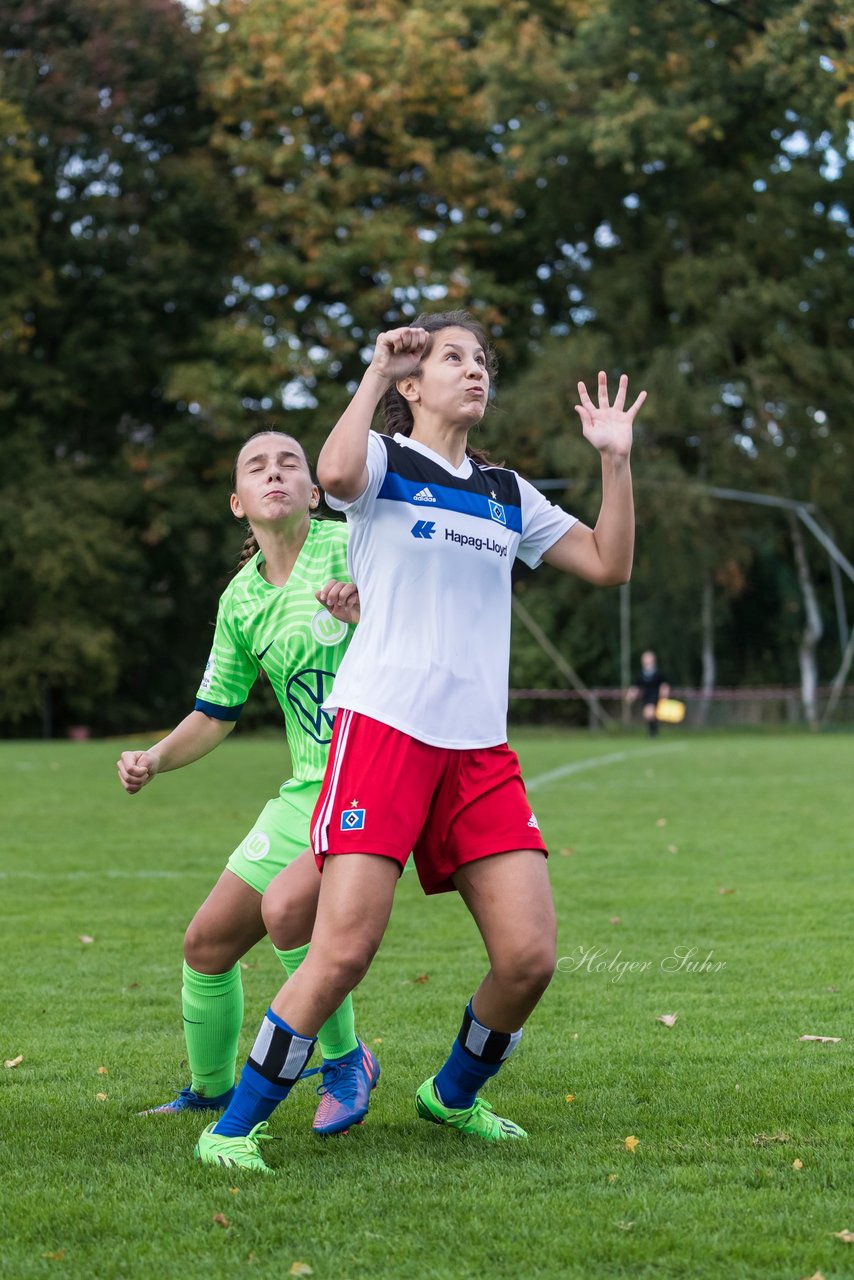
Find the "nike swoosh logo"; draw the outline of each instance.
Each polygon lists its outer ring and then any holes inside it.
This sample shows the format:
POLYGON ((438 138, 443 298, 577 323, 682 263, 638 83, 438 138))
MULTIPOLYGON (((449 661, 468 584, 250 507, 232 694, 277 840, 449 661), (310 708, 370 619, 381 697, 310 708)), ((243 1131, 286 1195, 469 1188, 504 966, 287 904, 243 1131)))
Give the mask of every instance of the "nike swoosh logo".
POLYGON ((260 662, 272 646, 275 641, 271 641, 260 653, 255 650, 255 656, 260 662))

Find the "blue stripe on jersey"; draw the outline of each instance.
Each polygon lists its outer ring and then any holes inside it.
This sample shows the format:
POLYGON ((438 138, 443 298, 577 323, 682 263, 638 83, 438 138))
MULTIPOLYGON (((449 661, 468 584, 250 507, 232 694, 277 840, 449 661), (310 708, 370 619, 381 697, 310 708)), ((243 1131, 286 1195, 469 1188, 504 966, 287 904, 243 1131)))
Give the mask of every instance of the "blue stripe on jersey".
POLYGON ((217 705, 197 698, 193 709, 215 719, 226 721, 237 721, 241 714, 244 704, 228 707, 217 705))
POLYGON ((504 504, 493 500, 487 495, 439 485, 422 480, 409 480, 389 470, 378 493, 378 499, 406 502, 420 511, 442 509, 484 519, 521 534, 522 530, 521 510, 519 506, 504 504), (414 501, 414 496, 427 488, 435 501, 414 501))

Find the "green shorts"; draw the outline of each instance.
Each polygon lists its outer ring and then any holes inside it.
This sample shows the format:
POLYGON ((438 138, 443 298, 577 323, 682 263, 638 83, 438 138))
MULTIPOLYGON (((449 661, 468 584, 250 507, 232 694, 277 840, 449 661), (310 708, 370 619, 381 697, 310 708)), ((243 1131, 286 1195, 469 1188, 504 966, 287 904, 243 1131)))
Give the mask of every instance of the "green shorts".
POLYGON ((309 831, 312 813, 320 791, 321 782, 303 782, 292 779, 283 784, 278 796, 267 803, 250 831, 228 859, 227 868, 262 895, 276 875, 310 846, 309 831))

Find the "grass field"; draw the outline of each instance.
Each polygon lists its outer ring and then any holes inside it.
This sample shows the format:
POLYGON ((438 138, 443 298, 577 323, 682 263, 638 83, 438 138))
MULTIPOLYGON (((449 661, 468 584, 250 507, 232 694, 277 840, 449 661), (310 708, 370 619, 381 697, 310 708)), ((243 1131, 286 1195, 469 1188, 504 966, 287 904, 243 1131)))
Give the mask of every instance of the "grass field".
MULTIPOLYGON (((306 1082, 273 1118, 269 1160, 281 1171, 276 1179, 201 1168, 191 1158, 199 1119, 134 1116, 186 1082, 179 1000, 182 929, 287 766, 279 741, 242 738, 130 799, 115 780, 116 744, 0 744, 3 983, 0 992, 0 1272, 16 1279, 47 1276, 90 1280, 315 1276, 315 1280, 435 1280, 648 1277, 720 1280, 854 1277, 854 1247, 833 1234, 854 1227, 854 1096, 851 873, 854 824, 854 737, 665 735, 658 742, 540 732, 514 736, 547 841, 560 920, 559 969, 519 1048, 486 1096, 531 1132, 531 1141, 491 1147, 418 1121, 412 1090, 442 1062, 485 961, 474 929, 454 895, 425 900, 412 877, 403 879, 386 943, 357 995, 357 1028, 381 1060, 383 1075, 366 1125, 344 1138, 321 1141, 309 1133, 316 1097, 306 1082), (799 1042, 805 1034, 842 1037, 837 1045, 799 1042), (655 1019, 676 1012, 672 1029, 655 1019)), ((281 973, 264 944, 247 957, 243 1057, 281 973)))

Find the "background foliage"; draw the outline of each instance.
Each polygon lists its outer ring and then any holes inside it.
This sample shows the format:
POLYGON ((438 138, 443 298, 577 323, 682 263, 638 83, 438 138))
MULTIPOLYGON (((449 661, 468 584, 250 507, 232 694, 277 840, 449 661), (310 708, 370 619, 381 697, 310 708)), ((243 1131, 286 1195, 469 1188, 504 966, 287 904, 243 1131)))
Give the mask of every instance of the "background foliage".
MULTIPOLYGON (((850 346, 852 23, 844 8, 824 0, 662 3, 644 0, 556 0, 414 4, 399 0, 229 0, 189 15, 176 0, 10 0, 0 8, 0 412, 5 464, 0 482, 0 727, 8 732, 56 732, 81 719, 101 730, 170 723, 188 707, 204 659, 218 592, 242 538, 225 511, 231 458, 244 437, 269 422, 295 433, 315 453, 358 377, 375 332, 429 309, 467 305, 488 323, 502 362, 500 396, 483 429, 483 444, 533 478, 567 479, 555 498, 592 522, 598 505, 598 459, 577 436, 575 383, 603 367, 649 389, 636 455, 639 543, 632 595, 636 649, 654 644, 674 681, 700 680, 702 583, 713 592, 718 678, 725 683, 795 681, 803 612, 787 523, 776 514, 710 500, 703 485, 755 490, 817 503, 849 559, 854 545, 850 346)), ((619 682, 618 597, 541 573, 519 582, 528 607, 590 685, 619 682)), ((826 680, 840 663, 826 557, 810 542, 808 556, 826 625, 817 659, 826 680)), ((548 660, 522 632, 514 639, 514 684, 560 683, 548 660)))

